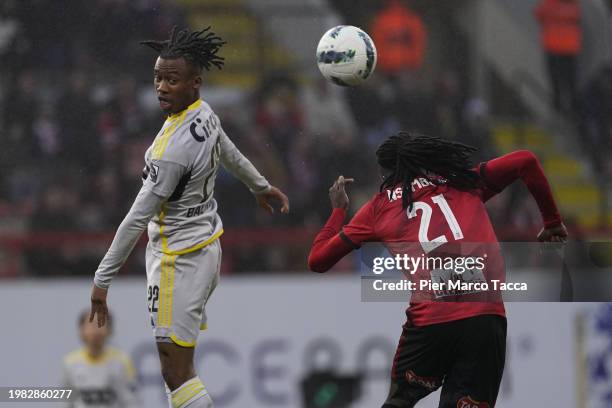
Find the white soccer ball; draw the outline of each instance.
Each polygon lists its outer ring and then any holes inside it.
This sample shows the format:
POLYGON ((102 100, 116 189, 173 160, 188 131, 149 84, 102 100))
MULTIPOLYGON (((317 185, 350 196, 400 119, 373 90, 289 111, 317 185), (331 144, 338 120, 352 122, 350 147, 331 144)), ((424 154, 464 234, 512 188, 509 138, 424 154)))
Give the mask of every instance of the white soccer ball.
POLYGON ((325 78, 340 86, 355 86, 360 84, 370 77, 375 70, 377 59, 377 52, 373 41, 365 31, 353 26, 341 25, 328 30, 322 37, 317 47, 316 56, 319 69, 325 78))

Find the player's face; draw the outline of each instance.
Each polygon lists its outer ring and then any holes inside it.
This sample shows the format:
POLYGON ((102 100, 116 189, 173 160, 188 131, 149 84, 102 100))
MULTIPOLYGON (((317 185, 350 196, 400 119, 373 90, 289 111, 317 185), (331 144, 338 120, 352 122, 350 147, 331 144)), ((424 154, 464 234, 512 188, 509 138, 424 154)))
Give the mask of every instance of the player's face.
POLYGON ((194 67, 183 58, 171 59, 166 59, 159 57, 156 62, 154 70, 154 83, 160 106, 163 111, 169 114, 179 113, 185 109, 199 97, 199 88, 201 84, 201 77, 194 67))
POLYGON ((87 318, 86 320, 82 325, 80 330, 81 332, 81 337, 84 343, 89 347, 95 349, 101 349, 104 345, 110 333, 109 334, 108 324, 102 327, 98 327, 96 319, 95 318, 93 322, 89 322, 87 318))

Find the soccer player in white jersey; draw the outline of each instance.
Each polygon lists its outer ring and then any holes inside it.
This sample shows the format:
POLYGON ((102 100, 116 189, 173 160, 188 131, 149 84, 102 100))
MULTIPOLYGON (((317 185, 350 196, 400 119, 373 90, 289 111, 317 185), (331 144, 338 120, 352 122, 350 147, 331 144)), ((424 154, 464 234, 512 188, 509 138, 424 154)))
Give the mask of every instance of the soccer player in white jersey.
POLYGON ((202 82, 202 69, 222 68, 223 59, 216 54, 224 42, 207 28, 201 31, 178 30, 174 27, 168 40, 142 42, 159 53, 154 70, 154 83, 161 109, 169 115, 146 155, 143 185, 127 215, 119 227, 112 243, 95 274, 91 297, 91 320, 97 314, 98 324, 103 325, 107 314, 106 297, 111 280, 125 261, 144 230, 148 227, 149 242, 147 247, 146 258, 149 309, 170 404, 174 408, 212 408, 212 401, 194 369, 193 356, 199 330, 205 328, 206 322, 204 307, 218 281, 221 256, 219 238, 224 231, 213 194, 216 173, 219 163, 248 186, 260 206, 273 213, 272 201, 280 202, 282 214, 289 211, 289 200, 280 190, 270 184, 241 153, 224 132, 217 117, 208 104, 200 99, 199 89, 202 82))
POLYGON ((126 354, 112 347, 107 346, 107 341, 112 332, 112 318, 108 315, 106 325, 99 327, 94 323, 89 321, 89 311, 85 311, 80 314, 78 321, 79 333, 83 343, 83 347, 70 353, 64 358, 62 370, 63 374, 62 387, 73 390, 74 399, 66 404, 66 408, 136 408, 141 406, 136 389, 136 375, 131 361, 126 354))

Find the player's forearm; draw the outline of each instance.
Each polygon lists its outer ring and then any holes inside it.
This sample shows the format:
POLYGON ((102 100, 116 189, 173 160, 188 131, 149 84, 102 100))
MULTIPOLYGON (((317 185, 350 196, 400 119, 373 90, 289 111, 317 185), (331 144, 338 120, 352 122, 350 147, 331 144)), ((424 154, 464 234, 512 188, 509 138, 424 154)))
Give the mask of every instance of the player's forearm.
POLYGON ((561 218, 552 193, 550 186, 538 159, 532 154, 525 165, 521 178, 536 201, 542 216, 545 227, 550 227, 561 223, 561 218))
POLYGON ((227 136, 223 132, 221 135, 221 163, 227 170, 244 183, 253 193, 257 193, 265 191, 270 188, 270 183, 259 172, 251 162, 244 156, 227 136))
POLYGON ((126 261, 152 217, 158 212, 162 202, 162 198, 143 188, 139 193, 132 207, 122 222, 117 231, 110 247, 100 264, 95 274, 94 282, 96 286, 105 289, 109 287, 113 278, 126 261))
POLYGON ((335 265, 341 259, 353 249, 338 236, 342 228, 346 214, 345 209, 335 208, 325 225, 316 236, 308 258, 308 265, 310 270, 317 272, 325 272, 335 265))
POLYGON ((231 157, 227 160, 222 161, 224 167, 240 180, 254 193, 264 192, 270 188, 270 184, 265 177, 263 177, 249 160, 239 152, 231 157))
POLYGON ((100 264, 95 274, 94 281, 95 285, 106 290, 110 285, 111 281, 125 262, 142 234, 145 228, 139 228, 135 225, 131 225, 124 220, 117 232, 109 249, 100 264))
POLYGON ((488 162, 486 166, 485 178, 487 183, 499 191, 503 190, 506 186, 518 179, 522 180, 536 201, 541 213, 545 226, 548 227, 556 225, 562 221, 554 199, 550 186, 538 159, 533 153, 524 150, 514 152, 488 162))

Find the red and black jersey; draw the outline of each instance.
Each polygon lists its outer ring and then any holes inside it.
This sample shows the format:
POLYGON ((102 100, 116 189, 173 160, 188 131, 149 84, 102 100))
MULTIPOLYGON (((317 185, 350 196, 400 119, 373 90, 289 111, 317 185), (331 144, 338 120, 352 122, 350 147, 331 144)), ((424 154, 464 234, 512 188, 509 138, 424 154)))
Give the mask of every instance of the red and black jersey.
MULTIPOLYGON (((484 203, 514 181, 521 178, 536 200, 542 215, 545 226, 550 227, 559 224, 561 220, 548 183, 536 157, 529 151, 517 151, 481 164, 474 169, 481 175, 481 186, 475 190, 463 191, 425 177, 415 179, 411 186, 413 203, 411 208, 404 209, 402 205, 401 186, 383 191, 373 196, 357 213, 347 225, 343 225, 346 214, 344 209, 334 209, 326 224, 315 239, 309 258, 309 267, 316 272, 326 271, 345 255, 365 242, 382 242, 392 254, 401 252, 402 243, 420 243, 425 253, 444 250, 444 246, 451 246, 455 243, 476 243, 497 249, 498 243, 484 203)), ((413 324, 417 326, 451 321, 483 314, 505 315, 503 302, 451 302, 417 301, 413 299, 408 309, 408 314, 413 324)), ((500 258, 488 261, 491 268, 503 268, 503 261, 497 250, 489 253, 500 258)), ((498 275, 500 270, 491 272, 498 275)))

